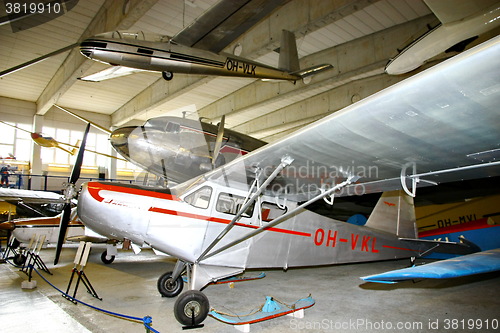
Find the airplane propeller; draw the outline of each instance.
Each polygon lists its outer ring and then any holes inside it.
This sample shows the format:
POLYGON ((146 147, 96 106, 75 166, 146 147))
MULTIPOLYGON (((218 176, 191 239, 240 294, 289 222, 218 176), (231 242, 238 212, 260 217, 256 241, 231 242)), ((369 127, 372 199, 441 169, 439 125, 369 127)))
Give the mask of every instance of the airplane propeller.
POLYGON ((218 131, 214 148, 212 160, 212 167, 215 168, 217 159, 220 153, 221 148, 223 139, 224 133, 225 115, 223 115, 220 122, 218 127, 218 131))
POLYGON ((65 202, 63 210, 63 214, 61 215, 59 233, 55 256, 54 265, 57 265, 59 259, 66 233, 71 217, 71 200, 76 197, 77 192, 75 187, 76 182, 79 178, 81 171, 87 138, 88 133, 90 129, 90 123, 88 123, 86 128, 84 134, 72 172, 66 189, 64 192, 65 198, 65 202))

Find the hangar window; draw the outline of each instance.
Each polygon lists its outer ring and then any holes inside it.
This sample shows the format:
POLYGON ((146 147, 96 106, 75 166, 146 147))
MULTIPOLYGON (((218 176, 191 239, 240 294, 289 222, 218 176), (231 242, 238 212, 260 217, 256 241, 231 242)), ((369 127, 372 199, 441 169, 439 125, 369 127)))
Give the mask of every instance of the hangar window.
POLYGON ((195 207, 204 209, 208 208, 209 205, 212 192, 212 188, 208 186, 205 186, 200 189, 186 196, 184 200, 187 203, 195 207))
MULTIPOLYGON (((216 206, 216 210, 219 212, 233 215, 237 214, 244 204, 245 198, 241 196, 234 195, 230 193, 220 193, 217 202, 216 206)), ((242 215, 244 217, 251 217, 253 213, 254 205, 253 203, 242 215)))

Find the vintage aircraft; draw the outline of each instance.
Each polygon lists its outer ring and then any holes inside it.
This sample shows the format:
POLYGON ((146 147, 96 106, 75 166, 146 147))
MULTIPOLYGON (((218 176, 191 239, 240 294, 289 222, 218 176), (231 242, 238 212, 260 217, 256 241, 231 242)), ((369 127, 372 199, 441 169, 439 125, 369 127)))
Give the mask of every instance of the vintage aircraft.
POLYGON ((467 0, 423 0, 441 22, 415 40, 410 44, 401 50, 398 55, 389 61, 385 69, 386 73, 393 75, 401 74, 409 72, 419 67, 433 57, 443 52, 461 52, 481 34, 499 27, 500 23, 500 3, 496 0, 471 1, 467 0))
MULTIPOLYGON (((186 272, 188 290, 179 296, 174 306, 175 317, 184 325, 200 323, 207 317, 209 301, 200 290, 211 282, 235 275, 252 267, 289 267, 366 261, 420 256, 436 250, 466 253, 476 248, 467 244, 417 239, 412 199, 418 187, 459 180, 500 176, 499 148, 500 128, 500 72, 500 36, 476 47, 320 120, 287 137, 240 157, 195 179, 169 189, 159 189, 94 182, 84 184, 79 197, 78 214, 83 223, 99 233, 117 239, 129 239, 137 245, 145 244, 179 259, 174 270, 161 276, 157 283, 161 295, 172 297, 179 294, 183 287, 181 273, 186 272), (303 208, 322 198, 331 203, 335 197, 397 190, 402 188, 406 192, 384 193, 365 226, 358 226, 320 216, 303 208)), ((56 252, 56 264, 69 215, 67 211, 61 220, 62 231, 56 252)), ((78 163, 73 174, 78 175, 78 163)))
POLYGON ((218 126, 185 118, 173 117, 159 117, 148 120, 143 126, 129 126, 116 129, 110 134, 110 143, 119 154, 129 161, 160 177, 173 183, 181 183, 231 161, 238 157, 265 145, 264 142, 241 133, 224 128, 224 119, 222 119, 218 126))
MULTIPOLYGON (((44 243, 42 245, 43 247, 52 246, 57 243, 59 232, 59 226, 62 213, 53 217, 22 218, 0 223, 0 230, 7 230, 16 240, 20 248, 26 247, 33 238, 43 236, 44 243)), ((78 218, 76 211, 76 207, 73 207, 71 216, 66 236, 66 241, 75 242, 86 241, 84 242, 101 243, 106 244, 106 248, 101 255, 101 261, 106 264, 111 264, 115 259, 117 252, 116 246, 118 242, 101 236, 93 232, 84 226, 78 218)), ((20 252, 20 256, 16 256, 14 262, 18 265, 22 265, 26 257, 20 252)))
POLYGON ((111 131, 73 112, 58 105, 53 105, 61 110, 95 127, 108 134, 110 142, 114 149, 128 161, 169 182, 169 187, 172 183, 177 184, 193 178, 233 160, 238 157, 265 145, 265 142, 247 135, 224 128, 224 115, 218 125, 211 124, 186 118, 174 117, 159 117, 150 119, 140 126, 129 126, 121 127, 111 131))
POLYGON ((277 68, 232 55, 221 53, 220 54, 179 44, 174 38, 144 32, 116 31, 100 34, 87 39, 80 44, 80 52, 87 58, 114 66, 80 79, 87 81, 99 81, 130 74, 140 71, 150 71, 161 72, 164 79, 171 80, 174 73, 244 77, 277 80, 287 80, 296 81, 333 68, 331 64, 323 64, 300 70, 295 38, 293 33, 283 30, 280 51, 279 64, 277 68))
MULTIPOLYGON (((72 155, 74 155, 79 147, 79 144, 74 145, 58 141, 53 138, 49 136, 45 136, 40 133, 31 132, 19 127, 0 120, 0 123, 10 126, 22 131, 29 133, 33 141, 38 145, 42 147, 49 148, 55 148, 60 149, 72 155), (71 150, 68 149, 62 146, 71 147, 71 150)), ((104 156, 116 159, 124 160, 108 154, 99 152, 92 150, 87 150, 87 151, 104 156)))

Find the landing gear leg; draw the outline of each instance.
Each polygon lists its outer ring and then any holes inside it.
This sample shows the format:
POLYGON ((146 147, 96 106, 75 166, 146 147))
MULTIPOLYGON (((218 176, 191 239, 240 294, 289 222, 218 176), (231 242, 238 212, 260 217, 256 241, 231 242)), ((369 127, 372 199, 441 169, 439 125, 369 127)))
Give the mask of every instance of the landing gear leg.
POLYGON ((180 295, 176 301, 174 307, 174 314, 178 322, 186 326, 184 328, 185 329, 197 328, 205 326, 201 323, 206 319, 209 311, 209 303, 208 299, 202 292, 195 290, 189 290, 180 295))

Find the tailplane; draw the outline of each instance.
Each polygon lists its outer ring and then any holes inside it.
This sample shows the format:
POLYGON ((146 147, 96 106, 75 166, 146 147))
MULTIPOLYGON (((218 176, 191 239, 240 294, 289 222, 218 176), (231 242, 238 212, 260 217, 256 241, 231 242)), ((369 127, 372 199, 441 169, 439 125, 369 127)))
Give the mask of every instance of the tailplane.
POLYGON ((314 66, 304 69, 300 69, 298 54, 296 43, 295 35, 291 32, 283 29, 282 34, 281 43, 279 53, 279 60, 278 67, 283 70, 288 72, 290 74, 296 75, 302 78, 308 77, 333 68, 332 64, 323 64, 314 66))
POLYGON ((282 33, 280 49, 279 54, 279 61, 278 66, 279 68, 288 72, 295 72, 300 70, 298 55, 295 36, 292 32, 283 29, 282 33))
POLYGON ((405 194, 402 190, 396 191, 384 192, 378 202, 365 225, 367 227, 391 233, 396 235, 401 238, 417 238, 417 233, 415 212, 413 198, 405 194))

